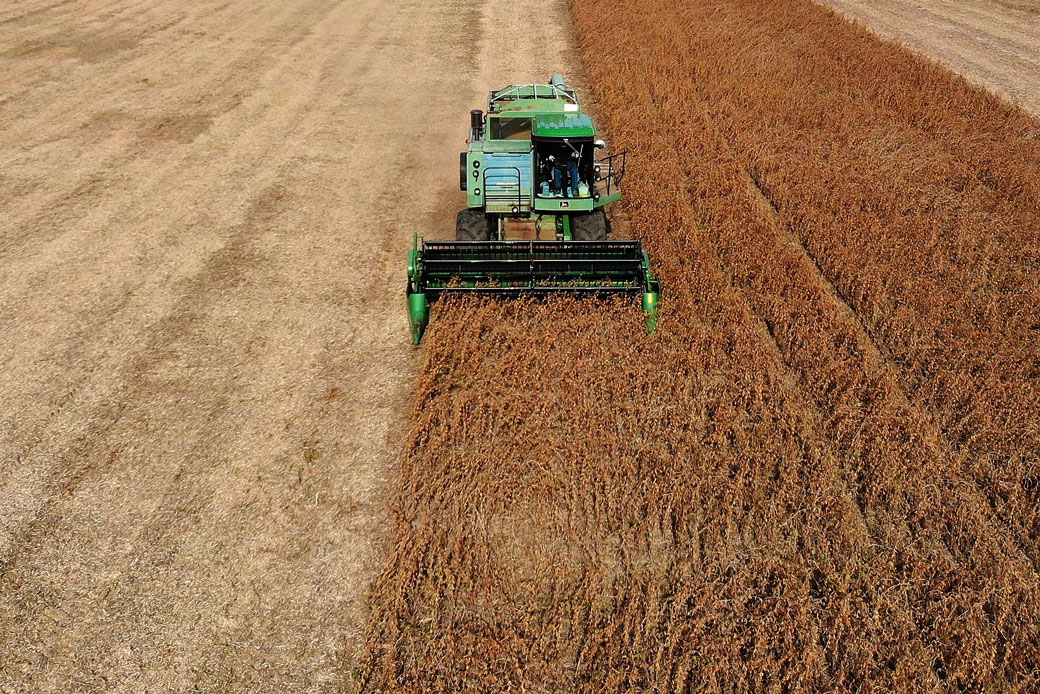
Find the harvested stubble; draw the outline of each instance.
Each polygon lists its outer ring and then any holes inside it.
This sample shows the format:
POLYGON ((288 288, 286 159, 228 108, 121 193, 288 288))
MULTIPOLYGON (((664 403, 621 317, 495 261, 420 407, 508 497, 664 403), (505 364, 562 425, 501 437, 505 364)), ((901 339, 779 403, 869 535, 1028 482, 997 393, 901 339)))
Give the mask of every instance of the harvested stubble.
POLYGON ((574 0, 572 5, 587 72, 615 143, 648 154, 627 180, 631 225, 647 242, 667 288, 659 332, 647 338, 636 307, 559 301, 547 304, 453 304, 437 307, 397 496, 392 558, 375 591, 364 680, 371 691, 1035 691, 1040 658, 1037 522, 1030 471, 1035 464, 1036 374, 1021 366, 1036 319, 1036 269, 1025 262, 1036 239, 1035 121, 802 0, 618 4, 604 0, 574 0))

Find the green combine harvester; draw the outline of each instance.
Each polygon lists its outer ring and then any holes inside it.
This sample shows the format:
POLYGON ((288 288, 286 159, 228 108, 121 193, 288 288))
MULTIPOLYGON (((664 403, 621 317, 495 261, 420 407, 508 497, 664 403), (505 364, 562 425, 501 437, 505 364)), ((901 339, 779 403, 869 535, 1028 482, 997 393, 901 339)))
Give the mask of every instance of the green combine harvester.
POLYGON ((651 270, 649 257, 638 240, 608 240, 609 226, 603 207, 622 198, 619 184, 624 175, 626 152, 598 159, 595 154, 606 146, 596 135, 592 119, 580 110, 575 92, 567 88, 562 75, 554 75, 548 84, 513 85, 489 94, 487 112, 472 110, 468 151, 460 154, 460 188, 466 192, 468 206, 457 214, 456 241, 416 241, 409 257, 407 289, 414 345, 419 343, 428 321, 430 303, 447 293, 510 297, 564 293, 600 296, 623 294, 640 295, 650 333, 656 326, 659 282, 651 270))

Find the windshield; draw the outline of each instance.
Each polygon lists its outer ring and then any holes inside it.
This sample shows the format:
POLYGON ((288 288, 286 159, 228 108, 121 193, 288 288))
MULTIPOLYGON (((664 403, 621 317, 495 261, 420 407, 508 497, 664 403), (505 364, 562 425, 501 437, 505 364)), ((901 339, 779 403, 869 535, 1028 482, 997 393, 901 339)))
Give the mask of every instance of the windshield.
POLYGON ((511 118, 495 117, 490 120, 490 138, 494 140, 531 140, 532 131, 532 122, 530 117, 515 117, 511 118))

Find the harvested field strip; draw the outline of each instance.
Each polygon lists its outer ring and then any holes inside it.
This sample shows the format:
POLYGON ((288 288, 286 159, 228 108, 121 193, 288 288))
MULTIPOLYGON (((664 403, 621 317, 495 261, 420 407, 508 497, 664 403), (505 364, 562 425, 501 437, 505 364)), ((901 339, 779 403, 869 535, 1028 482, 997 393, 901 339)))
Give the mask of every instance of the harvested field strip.
MULTIPOLYGON (((1040 619, 1034 510, 995 504, 1001 493, 1025 501, 1027 448, 1005 458, 982 441, 960 441, 947 411, 921 391, 925 366, 879 329, 888 310, 905 322, 903 339, 935 339, 935 316, 913 305, 866 304, 849 281, 875 266, 893 292, 919 242, 884 234, 878 219, 856 237, 841 216, 917 200, 900 189, 906 175, 979 164, 1009 185, 985 208, 973 184, 934 193, 940 231, 949 211, 977 204, 981 216, 1002 222, 999 251, 1012 257, 1036 193, 1018 156, 989 155, 949 132, 982 142, 1006 137, 1031 120, 806 2, 643 4, 625 7, 601 0, 575 0, 572 5, 588 78, 615 146, 642 154, 626 181, 630 226, 649 246, 667 291, 659 333, 647 338, 637 308, 628 305, 459 303, 436 307, 395 504, 394 552, 375 592, 364 681, 368 691, 928 691, 948 689, 1030 691, 1036 688, 1040 619), (918 145, 909 161, 869 169, 871 148, 840 148, 825 135, 871 123, 918 145), (888 104, 862 116, 816 110, 824 96, 847 109, 872 109, 864 84, 888 104), (984 452, 1014 486, 996 487, 978 471, 984 452), (950 103, 959 126, 919 115, 931 103, 950 103), (859 189, 807 173, 855 168, 859 189), (832 201, 835 239, 810 211, 832 201), (785 170, 775 151, 800 160, 785 170)), ((982 278, 995 310, 1009 306, 1001 284, 982 278)), ((992 245, 991 268, 1010 264, 992 245)), ((1008 276, 1018 292, 1030 276, 1008 276)), ((964 344, 935 347, 957 356, 964 344)), ((1030 387, 1005 372, 992 377, 1030 387)), ((986 369, 1002 368, 992 351, 986 369)))

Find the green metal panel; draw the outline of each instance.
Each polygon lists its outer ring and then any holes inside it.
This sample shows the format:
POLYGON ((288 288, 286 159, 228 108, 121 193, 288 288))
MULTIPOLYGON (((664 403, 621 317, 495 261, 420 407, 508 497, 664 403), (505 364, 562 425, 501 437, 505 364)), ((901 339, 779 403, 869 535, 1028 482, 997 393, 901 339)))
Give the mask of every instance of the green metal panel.
POLYGON ((418 345, 428 322, 429 310, 426 295, 422 293, 409 293, 408 297, 412 337, 414 345, 418 345))
POLYGON ((482 207, 483 203, 482 195, 474 194, 480 187, 480 174, 483 163, 483 153, 478 150, 475 150, 471 147, 467 157, 467 206, 471 208, 482 207))
POLYGON ((582 198, 548 198, 539 196, 535 198, 535 209, 542 212, 579 212, 590 211, 594 209, 595 203, 592 197, 582 198))
POLYGON ((538 137, 595 137, 595 129, 591 119, 588 115, 580 112, 562 112, 556 113, 541 114, 534 117, 533 136, 538 137))

